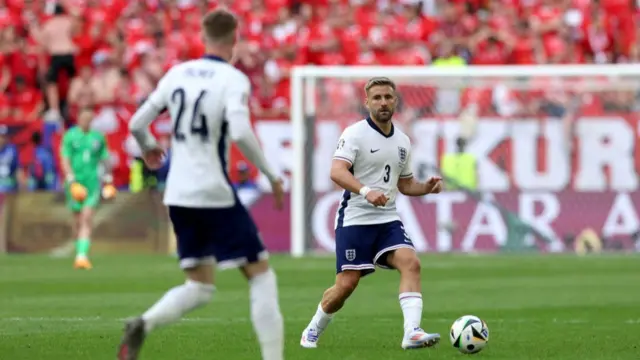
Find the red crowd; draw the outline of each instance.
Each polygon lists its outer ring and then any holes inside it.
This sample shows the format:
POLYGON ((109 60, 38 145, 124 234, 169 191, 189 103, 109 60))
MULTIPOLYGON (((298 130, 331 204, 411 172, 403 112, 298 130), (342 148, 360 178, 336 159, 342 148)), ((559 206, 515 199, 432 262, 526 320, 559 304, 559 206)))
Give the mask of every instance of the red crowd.
MULTIPOLYGON (((253 85, 252 114, 259 118, 287 118, 289 110, 289 74, 292 67, 301 64, 332 65, 404 65, 439 66, 640 62, 640 54, 637 37, 640 14, 632 0, 268 0, 0 0, 0 124, 37 128, 40 119, 73 118, 74 108, 91 106, 96 109, 98 126, 107 134, 109 142, 121 153, 120 160, 124 168, 131 153, 126 138, 126 122, 139 103, 147 96, 167 69, 178 62, 202 56, 204 49, 198 32, 203 13, 220 6, 231 8, 241 19, 240 40, 237 47, 236 64, 251 78, 253 85)), ((436 96, 422 89, 415 93, 407 92, 406 101, 416 108, 435 102, 436 96)), ((324 85, 330 98, 351 99, 350 89, 335 88, 329 83, 324 85)), ((547 113, 561 113, 551 106, 547 113)), ((622 96, 618 102, 629 103, 622 96)))
POLYGON ((46 42, 68 37, 73 46, 75 72, 70 74, 58 68, 57 80, 60 102, 70 106, 107 106, 115 104, 133 106, 147 95, 164 72, 175 63, 200 56, 204 50, 199 35, 199 21, 203 13, 219 6, 231 7, 242 20, 241 40, 238 49, 237 65, 250 75, 255 86, 254 112, 257 116, 286 115, 289 106, 288 73, 295 64, 342 65, 427 65, 439 58, 459 57, 467 64, 605 63, 638 61, 637 31, 638 13, 633 2, 626 0, 478 0, 465 1, 417 0, 221 0, 217 1, 179 0, 73 0, 61 1, 71 32, 58 22, 52 26, 54 0, 0 0, 0 117, 3 121, 28 122, 37 120, 52 100, 44 89, 51 51, 46 42))

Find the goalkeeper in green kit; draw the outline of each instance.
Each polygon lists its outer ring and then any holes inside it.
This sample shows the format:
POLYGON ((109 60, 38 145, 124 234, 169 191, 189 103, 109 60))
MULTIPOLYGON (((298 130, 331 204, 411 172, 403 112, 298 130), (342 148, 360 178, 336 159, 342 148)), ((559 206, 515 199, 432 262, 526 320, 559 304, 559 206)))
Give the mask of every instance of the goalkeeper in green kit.
POLYGON ((78 115, 77 125, 67 130, 62 139, 61 152, 62 166, 65 177, 65 192, 68 206, 73 213, 74 233, 76 237, 76 256, 74 265, 75 269, 91 269, 92 266, 88 258, 91 243, 92 219, 95 209, 99 205, 101 197, 110 198, 115 196, 115 188, 112 184, 111 167, 109 161, 109 154, 105 137, 100 132, 89 129, 95 113, 90 109, 81 109, 78 115), (101 164, 103 168, 102 180, 100 174, 100 168, 101 164))

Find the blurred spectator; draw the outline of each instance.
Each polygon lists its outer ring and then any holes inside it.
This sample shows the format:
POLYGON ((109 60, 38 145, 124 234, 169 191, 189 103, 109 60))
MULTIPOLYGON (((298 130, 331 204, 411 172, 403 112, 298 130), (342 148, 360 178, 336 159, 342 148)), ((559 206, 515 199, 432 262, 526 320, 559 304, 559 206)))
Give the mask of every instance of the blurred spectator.
POLYGON ((34 147, 34 154, 32 162, 28 167, 27 176, 28 174, 28 187, 30 191, 39 190, 52 190, 56 189, 57 183, 57 179, 55 161, 54 157, 50 148, 43 146, 41 134, 38 132, 34 132, 31 137, 31 141, 34 147))
POLYGON ((96 102, 96 97, 92 83, 93 81, 93 72, 91 66, 89 65, 81 67, 78 77, 73 78, 70 84, 67 100, 70 107, 77 108, 92 107, 96 102))
MULTIPOLYGON (((0 122, 26 122, 38 119, 46 103, 50 110, 45 119, 73 114, 73 108, 94 106, 98 115, 95 125, 115 138, 115 147, 126 138, 126 124, 137 104, 149 94, 163 74, 174 64, 201 56, 204 50, 199 33, 200 18, 207 11, 218 6, 228 7, 238 14, 242 28, 233 63, 249 76, 253 88, 251 102, 252 114, 258 118, 287 118, 290 110, 290 72, 295 65, 410 65, 457 66, 474 65, 608 63, 640 61, 637 32, 640 16, 634 3, 623 0, 600 1, 578 0, 479 0, 457 1, 423 0, 328 0, 319 1, 257 0, 64 1, 48 0, 24 1, 0 0, 0 122)), ((581 99, 591 107, 611 112, 636 111, 635 91, 594 91, 577 96, 559 79, 514 80, 487 79, 471 88, 462 83, 433 81, 429 84, 402 84, 398 120, 410 122, 424 115, 464 118, 471 108, 479 116, 549 116, 564 119, 567 135, 581 99)), ((318 83, 318 110, 320 116, 332 116, 359 111, 354 96, 362 89, 357 82, 322 78, 318 83)), ((59 130, 56 123, 44 122, 42 143, 52 143, 52 134, 59 130)))
POLYGON ((454 44, 448 40, 444 40, 439 44, 435 59, 432 64, 433 66, 442 67, 461 67, 466 65, 465 59, 457 54, 454 44))
POLYGON ((457 147, 456 152, 444 154, 441 161, 441 172, 443 175, 447 190, 454 190, 461 189, 473 191, 477 189, 477 158, 471 153, 466 152, 467 141, 462 138, 458 138, 456 142, 457 147))
POLYGON ((11 95, 10 103, 12 110, 12 117, 14 121, 21 122, 32 122, 38 119, 44 109, 44 104, 41 93, 38 89, 28 87, 27 83, 24 77, 20 76, 14 77, 14 91, 11 95))
POLYGON ((8 51, 5 53, 6 59, 11 76, 14 80, 9 84, 9 91, 15 91, 15 80, 18 76, 23 79, 27 88, 32 89, 38 89, 41 83, 40 74, 40 58, 38 54, 38 48, 33 39, 28 38, 26 34, 20 34, 8 48, 8 51))
POLYGON ((107 51, 99 51, 93 54, 93 62, 95 69, 91 81, 95 104, 96 105, 113 104, 116 96, 116 91, 120 78, 120 70, 116 63, 116 59, 107 51))
POLYGON ((64 72, 68 80, 76 75, 75 56, 77 51, 77 47, 73 40, 77 27, 72 16, 69 15, 62 4, 56 3, 52 18, 46 21, 39 34, 39 39, 46 52, 50 57, 50 64, 47 73, 47 83, 46 92, 47 102, 50 108, 49 116, 52 118, 60 118, 62 114, 63 105, 65 105, 64 99, 60 99, 60 83, 64 72))
POLYGON ((4 193, 13 192, 18 190, 18 168, 19 164, 18 155, 18 151, 15 145, 11 144, 8 137, 8 127, 4 125, 0 125, 0 193, 4 193))

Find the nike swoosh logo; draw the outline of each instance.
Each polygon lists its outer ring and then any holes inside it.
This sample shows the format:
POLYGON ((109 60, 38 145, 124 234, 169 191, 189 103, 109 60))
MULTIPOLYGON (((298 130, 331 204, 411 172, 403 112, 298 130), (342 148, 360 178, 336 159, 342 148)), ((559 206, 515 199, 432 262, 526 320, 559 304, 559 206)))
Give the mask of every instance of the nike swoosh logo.
POLYGON ((370 152, 373 153, 374 153, 380 150, 381 149, 377 149, 375 150, 371 149, 370 152))

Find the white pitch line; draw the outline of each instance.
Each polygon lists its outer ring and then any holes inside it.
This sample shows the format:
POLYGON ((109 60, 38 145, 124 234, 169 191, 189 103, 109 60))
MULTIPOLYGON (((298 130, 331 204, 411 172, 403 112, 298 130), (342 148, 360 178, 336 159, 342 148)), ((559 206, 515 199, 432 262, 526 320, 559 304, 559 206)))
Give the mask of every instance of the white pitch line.
MULTIPOLYGON (((127 320, 127 318, 107 318, 96 316, 98 317, 16 317, 0 318, 0 323, 5 322, 49 322, 53 323, 58 322, 76 323, 89 322, 122 322, 127 320)), ((542 323, 565 324, 581 324, 598 323, 584 319, 532 319, 512 318, 510 319, 491 319, 487 320, 488 324, 499 323, 542 323)), ((234 318, 193 317, 180 320, 183 322, 206 323, 248 323, 251 319, 242 317, 234 318)), ((425 323, 451 323, 456 319, 440 318, 422 318, 425 323)), ((369 320, 375 323, 389 323, 401 321, 401 319, 374 318, 369 320)), ((308 321, 310 318, 302 318, 298 317, 294 318, 289 317, 285 317, 285 322, 301 322, 308 321)), ((640 319, 628 319, 621 322, 622 324, 635 325, 640 324, 640 319)), ((335 319, 340 321, 348 321, 348 319, 335 319)))

